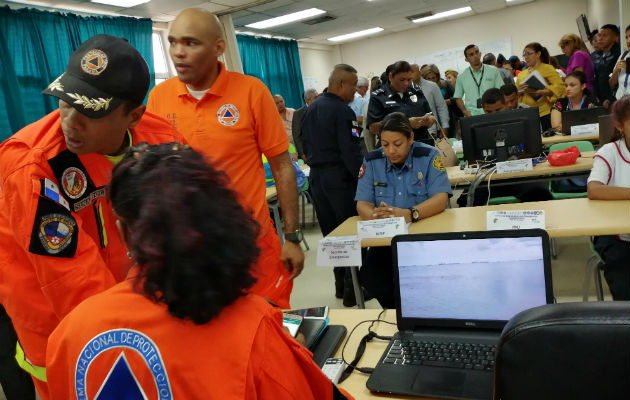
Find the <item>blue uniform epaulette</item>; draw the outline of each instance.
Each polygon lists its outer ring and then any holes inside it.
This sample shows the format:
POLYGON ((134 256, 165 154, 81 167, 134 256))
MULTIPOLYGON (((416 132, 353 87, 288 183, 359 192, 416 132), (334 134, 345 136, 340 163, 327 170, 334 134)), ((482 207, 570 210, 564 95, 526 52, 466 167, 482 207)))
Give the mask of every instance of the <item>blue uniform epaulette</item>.
POLYGON ((380 88, 378 88, 378 89, 372 92, 371 94, 375 96, 385 92, 384 89, 380 88))
POLYGON ((431 153, 431 149, 428 147, 415 147, 413 150, 413 157, 418 157, 429 156, 431 153))
POLYGON ((367 153, 365 157, 366 161, 370 161, 383 158, 385 157, 383 152, 381 149, 377 149, 367 153))

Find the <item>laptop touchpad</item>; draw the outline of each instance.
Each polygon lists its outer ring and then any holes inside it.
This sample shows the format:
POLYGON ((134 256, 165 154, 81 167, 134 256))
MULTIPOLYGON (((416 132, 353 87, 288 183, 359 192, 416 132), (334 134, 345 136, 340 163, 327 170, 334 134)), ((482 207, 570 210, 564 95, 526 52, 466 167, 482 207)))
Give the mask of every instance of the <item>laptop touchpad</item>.
POLYGON ((419 394, 438 395, 457 397, 461 396, 466 378, 466 373, 457 371, 428 368, 423 368, 416 376, 412 386, 412 391, 419 394))

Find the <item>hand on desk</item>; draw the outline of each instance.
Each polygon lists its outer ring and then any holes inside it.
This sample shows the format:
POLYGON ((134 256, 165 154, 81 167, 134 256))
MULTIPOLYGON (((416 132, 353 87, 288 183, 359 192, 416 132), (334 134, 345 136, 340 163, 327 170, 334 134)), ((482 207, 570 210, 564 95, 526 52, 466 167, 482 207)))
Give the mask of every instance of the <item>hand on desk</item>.
POLYGON ((305 257, 302 249, 300 245, 289 241, 285 241, 282 250, 281 261, 284 263, 288 273, 290 273, 289 280, 292 280, 299 276, 302 271, 304 267, 304 259, 305 257))
POLYGON ((387 205, 385 202, 381 202, 379 206, 374 208, 372 214, 373 219, 381 219, 388 218, 401 217, 405 218, 405 221, 408 222, 410 221, 410 211, 406 209, 403 209, 387 205))

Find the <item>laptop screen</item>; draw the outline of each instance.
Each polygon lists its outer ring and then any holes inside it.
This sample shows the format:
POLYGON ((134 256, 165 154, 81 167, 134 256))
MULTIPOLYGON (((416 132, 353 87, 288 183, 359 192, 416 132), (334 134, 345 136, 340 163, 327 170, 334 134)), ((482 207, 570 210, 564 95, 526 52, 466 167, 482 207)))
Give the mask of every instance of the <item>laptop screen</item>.
POLYGON ((409 241, 397 241, 396 248, 400 293, 400 313, 403 318, 507 321, 517 313, 526 309, 547 304, 549 297, 546 289, 544 238, 539 236, 527 237, 504 237, 409 241))

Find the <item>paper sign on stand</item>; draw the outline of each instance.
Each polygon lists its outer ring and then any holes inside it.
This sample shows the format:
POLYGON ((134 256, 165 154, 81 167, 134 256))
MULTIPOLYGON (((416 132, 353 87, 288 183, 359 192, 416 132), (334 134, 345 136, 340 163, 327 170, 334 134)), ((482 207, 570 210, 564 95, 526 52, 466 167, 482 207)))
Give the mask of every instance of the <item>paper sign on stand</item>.
POLYGON ((390 238, 399 235, 408 233, 408 225, 403 217, 396 217, 394 218, 390 218, 361 221, 357 221, 357 230, 359 239, 376 238, 390 238))
POLYGON ((571 136, 575 137, 576 136, 582 136, 586 135, 599 134, 599 126, 598 122, 593 124, 577 125, 571 127, 571 136))
POLYGON ((318 245, 317 260, 317 266, 328 267, 346 267, 359 266, 362 264, 360 239, 356 236, 340 236, 336 237, 327 237, 320 240, 318 245))
POLYGON ((507 230, 530 229, 545 229, 545 214, 544 210, 505 210, 501 211, 487 211, 487 230, 507 230))

